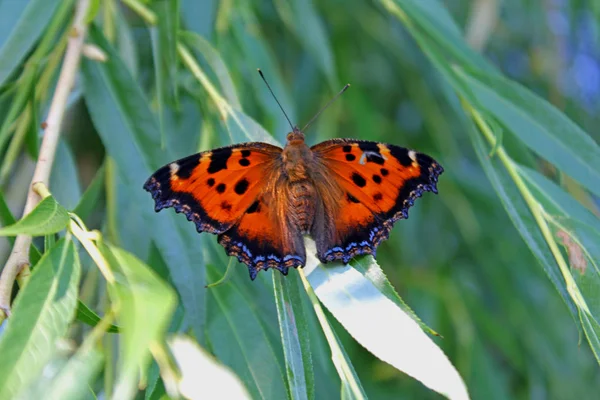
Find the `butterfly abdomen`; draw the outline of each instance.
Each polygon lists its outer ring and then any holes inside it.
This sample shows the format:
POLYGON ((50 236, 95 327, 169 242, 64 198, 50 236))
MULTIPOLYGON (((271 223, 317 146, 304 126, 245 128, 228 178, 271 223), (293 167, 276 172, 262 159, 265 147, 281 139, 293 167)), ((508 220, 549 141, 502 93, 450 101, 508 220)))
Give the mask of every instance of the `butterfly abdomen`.
POLYGON ((310 232, 312 226, 314 221, 316 208, 317 194, 312 182, 308 180, 290 183, 288 187, 289 214, 289 218, 294 225, 298 227, 302 234, 306 234, 310 232))

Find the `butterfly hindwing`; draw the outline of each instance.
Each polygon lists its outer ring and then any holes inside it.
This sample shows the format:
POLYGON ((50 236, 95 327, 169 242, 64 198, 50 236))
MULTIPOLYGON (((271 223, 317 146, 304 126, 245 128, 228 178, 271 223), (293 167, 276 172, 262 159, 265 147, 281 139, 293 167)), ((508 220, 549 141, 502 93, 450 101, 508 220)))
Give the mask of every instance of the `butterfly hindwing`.
POLYGON ((342 260, 345 264, 353 257, 360 254, 374 254, 378 245, 387 238, 395 221, 408 217, 408 210, 413 204, 415 199, 425 191, 437 192, 437 178, 444 170, 435 160, 424 154, 393 145, 373 142, 347 139, 333 139, 314 146, 311 149, 328 174, 326 178, 336 182, 340 190, 336 205, 327 204, 327 197, 323 196, 327 212, 335 214, 330 225, 320 228, 325 230, 324 234, 315 233, 317 243, 318 257, 323 261, 342 260))

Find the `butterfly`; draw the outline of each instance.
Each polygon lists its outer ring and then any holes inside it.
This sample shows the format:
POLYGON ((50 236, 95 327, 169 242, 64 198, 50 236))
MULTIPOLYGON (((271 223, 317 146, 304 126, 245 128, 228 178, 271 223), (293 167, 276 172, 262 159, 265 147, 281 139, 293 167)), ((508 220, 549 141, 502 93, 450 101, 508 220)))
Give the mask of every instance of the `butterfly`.
POLYGON ((143 186, 153 196, 156 211, 171 207, 195 223, 197 231, 215 234, 227 253, 248 266, 251 280, 255 279, 259 271, 274 268, 286 275, 291 267, 303 267, 307 261, 303 235, 309 235, 315 240, 318 259, 324 263, 340 260, 346 265, 354 256, 366 254, 375 256, 378 245, 387 239, 395 221, 408 218, 408 210, 425 191, 437 193, 437 182, 443 167, 428 155, 390 144, 350 139, 331 139, 310 147, 306 144, 304 132, 293 125, 284 148, 261 142, 242 143, 195 154, 170 163, 157 170, 143 186))

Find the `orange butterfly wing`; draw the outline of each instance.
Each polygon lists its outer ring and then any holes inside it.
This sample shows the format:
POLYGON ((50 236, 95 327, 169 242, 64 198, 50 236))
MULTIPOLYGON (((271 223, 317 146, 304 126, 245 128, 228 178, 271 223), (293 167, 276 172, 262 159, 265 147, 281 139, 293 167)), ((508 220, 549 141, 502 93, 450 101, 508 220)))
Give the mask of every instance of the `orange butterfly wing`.
MULTIPOLYGON (((334 213, 327 219, 334 221, 328 226, 322 226, 312 234, 317 243, 317 255, 322 262, 341 260, 345 263, 358 254, 375 254, 377 246, 388 237, 393 225, 397 220, 408 218, 408 209, 414 204, 414 200, 419 197, 426 191, 437 193, 437 180, 443 169, 435 160, 424 154, 393 145, 373 142, 347 139, 334 139, 314 145, 311 149, 327 174, 324 178, 334 181, 341 191, 337 199, 337 204, 329 204, 325 189, 321 191, 324 203, 325 213, 334 213)), ((323 185, 317 180, 316 184, 318 189, 323 185)))
POLYGON ((219 235, 219 243, 223 245, 228 255, 233 255, 249 266, 251 279, 255 279, 258 270, 274 267, 287 274, 288 267, 303 264, 302 259, 296 250, 284 245, 282 232, 283 228, 273 211, 274 196, 270 195, 272 183, 278 181, 281 169, 279 165, 282 149, 265 143, 244 143, 192 155, 166 165, 155 172, 145 183, 144 188, 152 194, 157 212, 164 208, 172 207, 179 213, 184 213, 189 220, 195 222, 198 232, 208 232, 219 235))

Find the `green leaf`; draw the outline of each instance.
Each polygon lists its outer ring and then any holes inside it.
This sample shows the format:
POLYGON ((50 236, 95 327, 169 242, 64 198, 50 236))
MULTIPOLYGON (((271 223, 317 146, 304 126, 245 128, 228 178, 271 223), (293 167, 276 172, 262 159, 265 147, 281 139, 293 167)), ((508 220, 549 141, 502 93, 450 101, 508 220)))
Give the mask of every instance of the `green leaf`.
POLYGON ((427 387, 452 399, 469 399, 465 384, 457 371, 442 351, 422 329, 420 325, 413 319, 413 315, 406 312, 382 293, 372 282, 350 266, 336 263, 318 268, 320 264, 316 257, 316 246, 312 240, 306 240, 307 256, 305 271, 307 278, 319 299, 352 336, 356 340, 375 356, 423 383, 427 387))
POLYGON ((547 102, 523 87, 498 75, 470 72, 461 76, 469 86, 469 90, 479 104, 494 116, 518 138, 524 142, 529 148, 583 185, 595 194, 600 195, 600 147, 593 139, 561 112, 547 102))
POLYGON ((551 214, 576 219, 592 227, 600 233, 600 218, 590 211, 563 189, 545 176, 536 171, 526 167, 519 166, 519 171, 521 175, 527 182, 530 189, 536 198, 542 202, 546 211, 551 214))
POLYGON ((89 185, 85 190, 78 203, 72 212, 80 217, 83 221, 87 221, 88 219, 97 208, 103 196, 105 189, 105 184, 106 170, 104 162, 96 173, 93 179, 89 185))
POLYGON ((0 2, 0 88, 6 81, 23 60, 33 46, 38 40, 41 35, 52 18, 61 0, 32 0, 27 2, 23 1, 4 1, 0 2))
POLYGON ((177 63, 177 36, 179 29, 179 0, 162 0, 153 2, 153 8, 158 19, 156 26, 150 28, 153 54, 154 67, 156 86, 156 95, 158 110, 158 117, 161 134, 161 143, 165 143, 165 139, 164 109, 166 102, 175 103, 177 99, 177 87, 176 83, 177 63))
POLYGON ((0 352, 2 359, 0 366, 0 398, 4 399, 13 398, 38 377, 47 362, 56 350, 57 340, 65 336, 75 313, 80 272, 79 259, 73 243, 67 239, 61 239, 49 252, 45 253, 33 272, 28 283, 20 292, 15 302, 12 315, 5 332, 0 338, 0 352))
POLYGON ((282 341, 286 364, 286 373, 292 399, 314 399, 314 375, 310 347, 308 325, 302 306, 301 282, 297 274, 291 274, 286 277, 277 273, 272 273, 273 284, 282 341))
MULTIPOLYGON (((361 383, 351 362, 339 338, 333 329, 326 316, 309 281, 300 275, 309 299, 312 305, 324 335, 331 351, 331 359, 341 381, 341 399, 366 399, 367 397, 361 383)), ((315 260, 307 260, 307 264, 304 268, 308 267, 309 271, 314 268, 319 268, 319 264, 315 264, 315 260)), ((298 272, 302 274, 305 272, 298 272)))
POLYGON ((600 337, 597 328, 600 321, 600 258, 600 219, 588 210, 554 183, 535 171, 522 168, 520 172, 526 180, 532 192, 543 208, 553 228, 553 232, 557 242, 564 246, 571 268, 570 273, 577 286, 570 291, 572 297, 575 290, 581 294, 582 299, 574 298, 574 302, 579 308, 579 315, 581 323, 589 343, 600 364, 600 337))
POLYGON ((191 399, 198 399, 208 397, 212 397, 215 393, 219 393, 219 398, 230 399, 251 399, 246 389, 240 380, 233 372, 213 358, 209 353, 204 350, 194 341, 184 336, 177 336, 168 340, 171 352, 180 372, 181 377, 178 380, 177 385, 180 393, 183 397, 191 399))
MULTIPOLYGON (((276 355, 276 351, 280 351, 278 344, 272 341, 261 321, 263 311, 257 308, 252 304, 253 300, 244 296, 243 288, 230 284, 223 284, 208 290, 209 301, 213 306, 210 310, 209 320, 207 327, 213 353, 219 360, 233 369, 245 384, 253 398, 286 398, 287 392, 284 384, 285 376, 280 363, 276 355)), ((220 276, 218 270, 209 263, 207 269, 209 281, 216 281, 220 276)))
POLYGON ((83 345, 75 354, 67 358, 65 346, 58 350, 59 355, 54 357, 51 361, 46 364, 45 372, 20 394, 19 398, 24 399, 32 399, 36 398, 51 399, 87 399, 98 375, 103 367, 103 355, 98 348, 90 346, 83 345))
POLYGON ((574 305, 567 292, 564 281, 561 276, 555 261, 533 217, 521 195, 516 187, 514 182, 500 162, 497 157, 490 159, 488 155, 490 150, 484 143, 479 133, 472 126, 468 131, 470 135, 480 162, 489 180, 499 196, 506 211, 525 242, 539 262, 555 287, 575 317, 576 313, 574 305))
MULTIPOLYGON (((243 52, 241 56, 246 63, 262 70, 283 108, 292 122, 298 121, 296 111, 298 104, 298 98, 292 99, 286 86, 281 72, 278 67, 278 57, 271 49, 262 31, 260 22, 255 14, 251 2, 242 2, 236 5, 236 13, 231 15, 232 45, 238 47, 243 52), (252 33, 248 32, 252 26, 252 33)), ((253 88, 253 94, 261 105, 263 113, 268 117, 264 120, 273 121, 271 132, 279 141, 285 141, 286 135, 289 131, 289 124, 282 112, 275 105, 272 95, 266 90, 263 82, 253 70, 248 80, 253 88)))
POLYGON ((321 18, 315 9, 312 1, 304 0, 278 0, 274 3, 281 18, 289 30, 296 35, 299 42, 303 45, 329 81, 330 85, 336 89, 338 85, 333 56, 328 38, 321 18), (302 24, 297 22, 302 20, 302 24))
MULTIPOLYGON (((0 191, 0 224, 7 226, 10 225, 15 224, 16 220, 12 214, 6 202, 2 191, 0 191)), ((33 243, 32 243, 30 247, 30 261, 33 266, 41 259, 41 253, 33 243)), ((15 239, 13 236, 9 236, 8 239, 11 244, 14 244, 15 239)))
POLYGON ((237 109, 241 109, 241 105, 236 90, 229 72, 225 64, 217 50, 204 38, 192 32, 181 32, 179 38, 191 48, 198 51, 201 54, 215 74, 220 84, 221 90, 223 94, 231 106, 237 109))
POLYGON ((130 253, 116 247, 108 246, 101 246, 101 251, 115 273, 116 282, 109 285, 109 292, 117 310, 123 348, 120 354, 114 398, 131 398, 137 389, 138 375, 140 371, 145 371, 149 364, 151 355, 149 349, 152 344, 164 340, 164 335, 176 305, 177 297, 173 290, 163 281, 146 265, 130 253))
POLYGON ((147 224, 147 229, 168 266, 175 286, 182 300, 186 312, 185 317, 197 336, 202 336, 204 332, 204 320, 206 316, 205 293, 198 290, 206 285, 206 280, 202 257, 196 257, 194 248, 186 246, 186 242, 197 241, 196 233, 189 229, 183 230, 179 228, 186 221, 173 213, 154 214, 152 199, 142 188, 143 184, 160 165, 176 158, 161 148, 159 129, 140 87, 131 76, 114 50, 96 29, 90 29, 90 38, 108 54, 110 60, 102 64, 83 59, 82 66, 85 99, 93 122, 103 142, 107 152, 115 161, 124 184, 129 188, 127 194, 131 202, 147 224))
POLYGON ((11 225, 0 228, 0 236, 15 236, 19 234, 25 234, 34 236, 38 236, 56 233, 66 228, 70 220, 68 213, 51 195, 44 199, 27 215, 22 219, 11 225))
POLYGON ((52 190, 53 196, 64 208, 71 210, 77 205, 82 195, 82 190, 79 181, 78 171, 74 155, 69 146, 63 139, 59 139, 54 164, 53 162, 49 186, 52 190))
POLYGON ((354 259, 351 265, 375 286, 381 293, 383 295, 393 302, 415 321, 425 331, 431 334, 440 336, 433 329, 426 325, 406 303, 402 299, 398 294, 385 275, 376 261, 372 256, 367 256, 363 257, 359 257, 354 259))
MULTIPOLYGON (((445 6, 438 0, 381 0, 384 6, 390 11, 398 16, 403 12, 413 20, 420 33, 425 35, 438 46, 443 49, 453 58, 464 65, 470 65, 476 68, 484 70, 493 70, 489 63, 479 54, 469 47, 467 43, 464 41, 463 36, 456 24, 452 19, 445 6)), ((401 18, 402 21, 406 23, 405 19, 401 18)))
MULTIPOLYGON (((76 316, 77 320, 86 324, 93 327, 97 325, 102 319, 91 309, 84 303, 79 300, 77 304, 76 316)), ((119 327, 115 325, 111 324, 107 330, 107 332, 115 333, 119 333, 119 327)))
POLYGON ((181 14, 182 20, 185 24, 186 28, 204 36, 209 36, 213 31, 215 15, 218 7, 218 2, 215 0, 181 0, 181 14))

